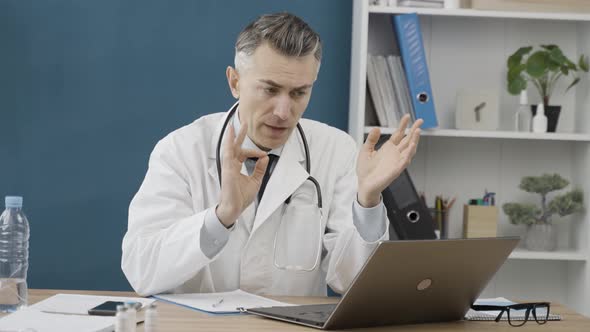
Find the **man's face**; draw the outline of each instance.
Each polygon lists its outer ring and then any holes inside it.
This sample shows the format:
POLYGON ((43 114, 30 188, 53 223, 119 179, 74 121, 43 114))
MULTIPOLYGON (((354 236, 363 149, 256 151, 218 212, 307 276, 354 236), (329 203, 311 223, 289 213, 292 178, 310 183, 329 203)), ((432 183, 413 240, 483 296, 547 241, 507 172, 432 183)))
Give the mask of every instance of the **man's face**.
POLYGON ((264 150, 270 150, 281 146, 285 143, 300 119, 309 102, 313 84, 317 77, 319 63, 312 54, 300 57, 288 57, 280 54, 274 50, 267 44, 263 42, 245 62, 238 74, 232 67, 228 68, 228 78, 233 95, 240 100, 239 113, 241 123, 247 122, 248 128, 248 136, 259 147, 264 150), (232 83, 231 75, 235 75, 232 83))

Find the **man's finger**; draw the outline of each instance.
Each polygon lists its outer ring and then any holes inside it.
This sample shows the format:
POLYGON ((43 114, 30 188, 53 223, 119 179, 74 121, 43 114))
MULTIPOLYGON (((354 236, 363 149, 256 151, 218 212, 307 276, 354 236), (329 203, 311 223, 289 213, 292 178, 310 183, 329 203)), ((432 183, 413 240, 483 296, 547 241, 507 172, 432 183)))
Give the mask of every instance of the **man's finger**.
POLYGON ((365 142, 363 145, 363 149, 368 152, 370 152, 374 151, 374 148, 379 139, 380 135, 380 129, 378 128, 373 128, 369 133, 365 142))
POLYGON ((401 157, 406 167, 409 165, 415 154, 417 145, 413 143, 415 142, 411 142, 408 147, 401 155, 401 157))
POLYGON ((397 144, 400 151, 402 151, 406 149, 410 141, 415 141, 416 146, 418 143, 420 132, 420 127, 423 123, 423 119, 419 119, 414 122, 414 123, 409 131, 409 133, 402 138, 397 144))
POLYGON ((406 135, 397 146, 398 150, 401 152, 405 151, 408 146, 412 136, 409 134, 410 135, 406 135))
POLYGON ((268 154, 264 151, 252 149, 240 149, 239 155, 238 158, 240 162, 244 162, 246 159, 251 158, 257 158, 259 159, 264 157, 268 154))
POLYGON ((246 136, 247 132, 247 123, 245 122, 241 124, 241 127, 237 138, 235 142, 235 144, 239 147, 241 146, 246 136))
POLYGON ((405 131, 410 120, 410 118, 409 114, 405 114, 402 118, 400 122, 400 125, 396 131, 390 138, 391 141, 396 145, 400 143, 400 142, 403 138, 405 134, 405 131))
POLYGON ((254 170, 251 176, 258 184, 261 184, 269 162, 269 158, 266 154, 262 157, 257 160, 254 170))
POLYGON ((412 131, 414 131, 419 128, 420 128, 423 123, 424 123, 423 119, 417 119, 414 123, 411 128, 412 131))
POLYGON ((233 144, 235 139, 235 134, 233 126, 229 126, 228 133, 224 141, 223 148, 223 156, 229 158, 234 156, 234 148, 233 144))
POLYGON ((412 141, 416 146, 417 147, 420 140, 421 134, 421 129, 417 127, 413 134, 412 141))

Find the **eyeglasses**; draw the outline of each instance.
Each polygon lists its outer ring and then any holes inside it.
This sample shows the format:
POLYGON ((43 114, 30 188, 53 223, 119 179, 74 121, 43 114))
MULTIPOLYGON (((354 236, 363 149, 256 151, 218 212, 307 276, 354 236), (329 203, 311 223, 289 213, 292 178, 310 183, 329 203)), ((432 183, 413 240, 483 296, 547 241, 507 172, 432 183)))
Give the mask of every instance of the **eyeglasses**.
POLYGON ((535 321, 539 324, 545 324, 548 320, 550 309, 550 303, 546 302, 539 302, 535 303, 521 303, 504 306, 492 305, 472 305, 471 309, 478 311, 500 311, 498 315, 495 319, 496 322, 499 322, 506 311, 507 317, 508 322, 511 326, 518 327, 524 325, 529 319, 531 312, 535 321))

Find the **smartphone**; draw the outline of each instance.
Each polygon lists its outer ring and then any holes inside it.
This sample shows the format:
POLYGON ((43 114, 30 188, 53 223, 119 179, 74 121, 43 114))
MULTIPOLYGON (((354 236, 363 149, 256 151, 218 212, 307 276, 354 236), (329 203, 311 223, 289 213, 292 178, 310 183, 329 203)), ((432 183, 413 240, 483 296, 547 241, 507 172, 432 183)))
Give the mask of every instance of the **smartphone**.
POLYGON ((120 305, 124 305, 124 302, 112 301, 107 301, 95 307, 88 310, 88 314, 90 315, 107 316, 115 316, 117 312, 117 306, 120 305))

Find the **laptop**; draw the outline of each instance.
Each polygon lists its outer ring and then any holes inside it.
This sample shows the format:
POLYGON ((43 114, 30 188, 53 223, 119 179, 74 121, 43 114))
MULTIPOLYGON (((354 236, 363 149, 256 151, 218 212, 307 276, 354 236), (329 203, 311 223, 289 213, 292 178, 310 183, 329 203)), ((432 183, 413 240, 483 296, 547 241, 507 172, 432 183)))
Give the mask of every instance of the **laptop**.
POLYGON ((302 305, 283 307, 249 308, 244 311, 255 315, 326 330, 381 326, 386 325, 425 323, 461 320, 473 303, 519 242, 519 237, 497 238, 430 240, 386 241, 380 243, 369 258, 348 289, 337 304, 302 305))

